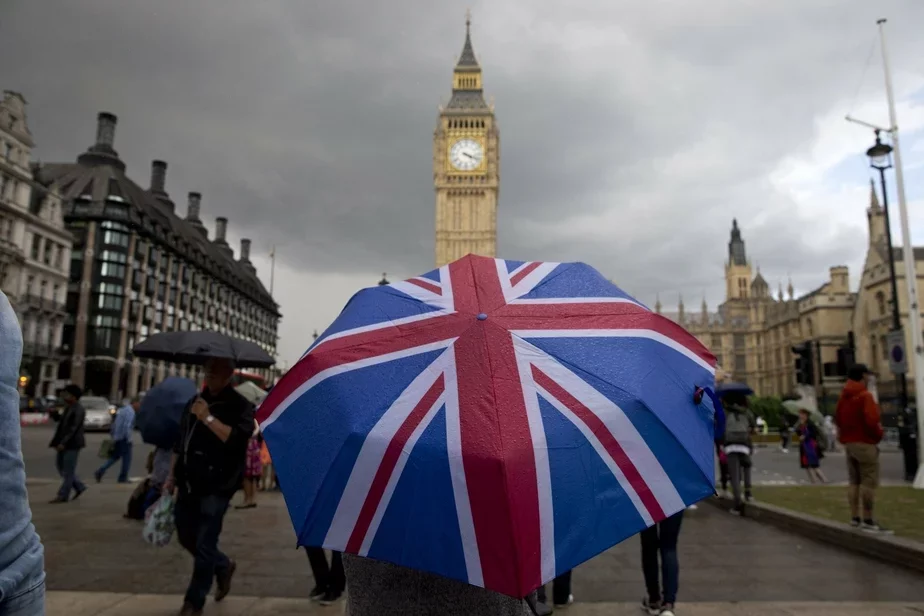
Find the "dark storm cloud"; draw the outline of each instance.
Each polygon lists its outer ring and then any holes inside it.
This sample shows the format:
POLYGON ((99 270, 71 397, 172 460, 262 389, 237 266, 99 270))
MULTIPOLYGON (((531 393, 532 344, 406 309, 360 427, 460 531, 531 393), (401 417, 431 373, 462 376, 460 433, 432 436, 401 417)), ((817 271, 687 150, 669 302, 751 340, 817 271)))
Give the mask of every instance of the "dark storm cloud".
MULTIPOLYGON (((751 254, 771 280, 788 272, 821 282, 829 264, 853 260, 863 240, 862 204, 851 211, 860 219, 819 242, 802 231, 818 221, 816 213, 801 211, 767 179, 783 158, 811 147, 818 116, 850 101, 875 34, 876 7, 864 1, 708 2, 536 2, 500 0, 474 7, 473 42, 484 70, 487 95, 495 96, 501 136, 500 250, 511 257, 588 261, 648 302, 658 292, 719 293, 730 218, 739 217, 751 254)), ((413 0, 320 3, 224 0, 136 2, 113 0, 6 0, 0 31, 0 51, 5 59, 2 86, 24 92, 41 158, 70 161, 92 141, 95 112, 105 109, 120 115, 116 144, 134 178, 145 186, 151 158, 169 161, 168 187, 181 212, 187 190, 202 190, 205 218, 227 215, 236 234, 253 236, 257 252, 275 243, 286 266, 298 271, 353 274, 386 270, 412 274, 431 267, 433 250, 432 135, 439 101, 448 98, 451 72, 464 35, 460 6, 413 0)), ((910 0, 889 2, 891 46, 897 70, 918 70, 924 53, 915 25, 924 22, 924 3, 910 0)))

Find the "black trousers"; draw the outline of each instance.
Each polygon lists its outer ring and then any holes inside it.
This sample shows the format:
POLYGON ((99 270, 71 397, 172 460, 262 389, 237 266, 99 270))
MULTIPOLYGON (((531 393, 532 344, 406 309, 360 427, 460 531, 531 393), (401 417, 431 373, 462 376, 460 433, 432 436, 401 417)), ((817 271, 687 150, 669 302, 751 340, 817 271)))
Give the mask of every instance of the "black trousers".
MULTIPOLYGON (((555 578, 552 583, 553 591, 553 605, 567 605, 571 592, 571 576, 572 572, 569 570, 555 578)), ((537 589, 537 600, 547 604, 547 598, 545 586, 542 586, 537 589)))
POLYGON ((194 557, 193 573, 184 600, 199 610, 203 607, 215 576, 228 570, 230 559, 217 547, 224 519, 230 500, 230 496, 214 494, 204 496, 179 493, 174 512, 177 536, 181 545, 194 557))
POLYGON ((346 582, 341 553, 336 551, 332 551, 331 562, 329 566, 324 549, 317 547, 305 547, 305 549, 316 585, 321 588, 339 594, 345 590, 346 582))

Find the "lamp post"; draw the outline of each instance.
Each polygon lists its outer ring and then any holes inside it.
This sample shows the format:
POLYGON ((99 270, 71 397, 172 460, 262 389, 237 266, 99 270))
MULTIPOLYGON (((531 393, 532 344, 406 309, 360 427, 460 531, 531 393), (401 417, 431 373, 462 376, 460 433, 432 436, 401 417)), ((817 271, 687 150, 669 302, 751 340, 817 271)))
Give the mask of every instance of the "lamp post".
MULTIPOLYGON (((893 149, 890 145, 881 141, 881 131, 876 129, 876 143, 866 151, 870 161, 871 167, 879 172, 880 178, 886 237, 888 252, 888 258, 892 299, 892 331, 898 331, 902 329, 898 299, 897 282, 889 212, 888 195, 885 172, 892 167, 891 156, 893 149)), ((896 374, 898 380, 900 395, 899 413, 904 413, 908 405, 907 379, 904 373, 896 374)))
POLYGON ((379 286, 385 286, 390 284, 390 283, 387 279, 387 274, 383 272, 382 279, 376 284, 379 286))

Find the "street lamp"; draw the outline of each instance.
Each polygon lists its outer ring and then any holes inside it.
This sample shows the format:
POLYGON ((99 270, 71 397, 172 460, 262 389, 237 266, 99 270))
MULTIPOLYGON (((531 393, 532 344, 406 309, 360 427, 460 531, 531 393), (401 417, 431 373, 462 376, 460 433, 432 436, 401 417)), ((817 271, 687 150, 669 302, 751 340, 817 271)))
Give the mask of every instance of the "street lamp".
POLYGON ((382 279, 378 282, 378 286, 385 286, 390 284, 390 283, 387 279, 387 274, 383 272, 382 279))
MULTIPOLYGON (((892 245, 887 189, 885 171, 892 167, 891 155, 893 150, 892 146, 881 141, 881 130, 876 129, 876 143, 866 151, 872 168, 879 171, 881 184, 882 202, 884 214, 888 253, 892 299, 892 331, 902 331, 898 301, 894 253, 892 245)), ((906 427, 907 419, 905 415, 908 407, 908 397, 907 380, 904 372, 897 375, 900 393, 899 416, 906 427)), ((905 471, 906 477, 913 477, 918 465, 915 455, 910 455, 912 448, 916 454, 916 447, 910 444, 903 444, 903 449, 906 449, 905 461, 906 467, 905 471)))
MULTIPOLYGON (((892 167, 891 156, 893 149, 889 144, 881 142, 881 131, 876 129, 876 143, 867 150, 867 155, 870 159, 871 168, 878 170, 880 177, 883 209, 888 252, 891 291, 892 295, 892 331, 898 331, 902 329, 897 291, 897 281, 895 269, 895 261, 891 233, 889 213, 888 196, 885 171, 892 167)), ((901 398, 899 411, 903 414, 908 404, 907 380, 904 373, 899 373, 898 378, 901 398)))

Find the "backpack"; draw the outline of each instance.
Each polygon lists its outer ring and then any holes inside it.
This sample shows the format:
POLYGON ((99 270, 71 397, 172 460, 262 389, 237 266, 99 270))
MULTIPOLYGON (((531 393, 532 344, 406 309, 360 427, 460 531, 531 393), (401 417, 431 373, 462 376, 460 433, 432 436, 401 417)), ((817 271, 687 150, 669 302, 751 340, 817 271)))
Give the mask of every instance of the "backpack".
POLYGON ((751 422, 749 412, 745 410, 736 411, 730 410, 726 413, 725 440, 726 444, 737 444, 750 445, 751 422))
POLYGON ((809 420, 809 424, 811 425, 816 437, 816 441, 820 453, 828 450, 829 446, 827 430, 823 427, 819 427, 809 420))

